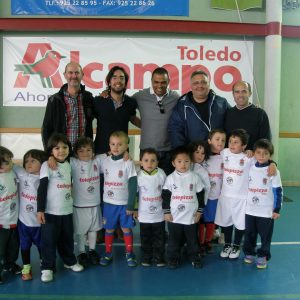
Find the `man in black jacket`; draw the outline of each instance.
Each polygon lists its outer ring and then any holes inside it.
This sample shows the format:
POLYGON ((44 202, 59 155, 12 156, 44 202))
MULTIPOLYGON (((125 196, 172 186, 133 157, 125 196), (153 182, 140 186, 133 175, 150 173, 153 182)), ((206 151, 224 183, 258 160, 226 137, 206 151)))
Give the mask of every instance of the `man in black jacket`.
POLYGON ((93 106, 93 96, 90 92, 85 91, 85 87, 80 83, 84 75, 81 66, 75 62, 71 62, 66 65, 64 75, 67 83, 62 86, 59 92, 49 97, 44 117, 42 128, 42 139, 45 150, 46 149, 48 140, 53 133, 64 133, 73 146, 77 139, 82 136, 93 138, 93 134, 92 121, 94 117, 93 106))

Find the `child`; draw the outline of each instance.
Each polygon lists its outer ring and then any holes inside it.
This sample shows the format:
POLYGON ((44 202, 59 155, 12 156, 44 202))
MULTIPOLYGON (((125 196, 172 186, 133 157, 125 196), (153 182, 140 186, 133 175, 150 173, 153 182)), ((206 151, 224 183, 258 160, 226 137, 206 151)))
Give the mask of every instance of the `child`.
POLYGON ((57 170, 51 170, 48 166, 48 162, 43 162, 40 173, 40 183, 37 196, 37 215, 38 221, 41 225, 41 246, 42 260, 41 264, 42 272, 41 278, 42 282, 48 282, 53 280, 53 271, 55 271, 56 247, 64 263, 64 267, 70 269, 75 272, 83 271, 83 266, 77 263, 74 253, 73 228, 72 211, 73 213, 73 200, 71 194, 71 168, 69 162, 67 161, 71 147, 66 137, 62 134, 53 134, 48 141, 47 150, 48 154, 53 156, 56 160, 58 166, 57 170))
POLYGON ((19 209, 19 203, 17 185, 17 179, 15 174, 12 170, 13 166, 12 162, 13 154, 10 150, 0 145, 0 283, 2 283, 2 270, 8 270, 15 274, 20 274, 22 269, 22 268, 15 263, 18 257, 19 249, 19 242, 17 230, 17 224, 19 209))
POLYGON ((251 166, 249 174, 249 184, 246 211, 246 225, 244 246, 243 248, 245 255, 244 262, 250 264, 254 262, 257 253, 256 267, 260 269, 263 269, 267 267, 267 262, 271 257, 270 248, 274 224, 274 220, 278 219, 280 216, 279 212, 282 204, 282 187, 280 175, 278 169, 276 175, 269 177, 268 174, 268 167, 270 164, 270 158, 273 153, 273 145, 267 139, 259 139, 253 146, 254 156, 257 162, 251 166), (257 237, 258 233, 261 238, 261 247, 256 250, 257 237))
POLYGON ((212 237, 210 235, 211 229, 214 233, 214 223, 207 223, 204 217, 208 212, 205 213, 206 209, 210 207, 206 205, 208 200, 208 195, 210 188, 210 183, 206 162, 209 157, 209 150, 207 144, 203 141, 198 141, 190 143, 189 148, 192 157, 193 163, 191 169, 200 176, 201 179, 204 186, 204 192, 205 190, 204 199, 205 207, 203 213, 203 215, 199 224, 199 229, 198 234, 199 232, 200 252, 202 256, 207 250, 210 254, 212 250, 208 248, 211 247, 210 242, 212 237))
POLYGON ((224 166, 223 171, 224 173, 221 194, 218 202, 216 214, 215 223, 221 226, 225 237, 225 244, 223 249, 220 254, 221 258, 238 259, 240 252, 240 245, 243 235, 245 227, 245 212, 248 189, 248 177, 250 166, 253 160, 244 153, 248 140, 248 135, 244 129, 237 129, 233 130, 229 138, 228 148, 223 150, 221 154, 223 159, 224 166), (232 242, 233 225, 235 225, 233 246, 231 246, 232 242))
POLYGON ((119 223, 124 234, 124 239, 126 250, 126 256, 128 267, 135 267, 137 264, 135 256, 133 252, 133 239, 132 228, 134 225, 133 212, 134 214, 134 205, 137 188, 137 176, 134 164, 131 160, 124 161, 123 156, 128 147, 129 140, 127 134, 122 131, 116 131, 111 134, 109 141, 110 151, 112 155, 108 157, 103 161, 102 168, 104 175, 104 188, 103 199, 104 203, 103 210, 103 222, 105 230, 105 254, 100 260, 100 265, 105 266, 109 265, 112 261, 112 247, 114 236, 114 232, 119 223))
POLYGON ((158 167, 158 156, 156 151, 152 147, 142 150, 140 163, 141 165, 141 169, 138 173, 137 177, 138 183, 138 218, 140 225, 140 234, 141 242, 142 260, 141 264, 146 267, 152 265, 152 260, 157 267, 161 267, 165 266, 164 252, 165 242, 165 229, 164 214, 162 208, 162 197, 161 199, 162 188, 166 178, 164 171, 158 167))
POLYGON ((168 252, 169 268, 175 268, 179 265, 180 253, 183 238, 185 238, 187 245, 187 252, 194 268, 202 268, 202 262, 199 253, 199 247, 197 235, 197 229, 198 225, 204 205, 204 188, 200 178, 196 173, 190 170, 191 162, 191 158, 188 149, 182 146, 175 149, 172 154, 172 163, 176 170, 168 176, 164 185, 162 194, 163 202, 163 207, 165 215, 165 219, 168 223, 169 236, 168 243, 168 252))
POLYGON ((94 158, 94 147, 92 139, 86 137, 82 137, 77 140, 74 146, 74 152, 75 158, 71 157, 71 166, 73 181, 73 187, 72 192, 74 200, 74 210, 73 214, 74 226, 74 233, 77 239, 79 254, 77 258, 79 263, 85 267, 87 267, 89 261, 93 266, 99 264, 99 254, 95 251, 96 243, 97 233, 102 227, 102 220, 100 204, 100 173, 101 161, 106 158, 106 154, 99 155, 94 158), (88 255, 85 251, 86 235, 88 242, 89 250, 88 255))
POLYGON ((21 254, 23 263, 22 276, 22 280, 32 280, 32 271, 30 261, 30 250, 32 243, 36 245, 41 256, 40 243, 41 245, 41 234, 40 225, 37 220, 37 192, 40 180, 40 171, 42 163, 48 159, 47 154, 41 150, 33 149, 26 152, 23 158, 23 166, 25 169, 14 164, 14 171, 17 175, 19 183, 19 188, 20 206, 18 228, 20 242, 21 254))
POLYGON ((214 251, 211 242, 213 238, 214 233, 216 225, 214 224, 215 220, 216 210, 218 201, 221 191, 223 176, 223 162, 222 157, 220 153, 224 149, 226 140, 226 134, 224 130, 220 129, 213 129, 209 134, 208 142, 210 149, 211 153, 208 160, 206 161, 206 165, 209 177, 210 183, 210 187, 207 204, 204 210, 203 218, 206 223, 206 233, 204 242, 204 246, 201 247, 201 253, 213 253, 214 251))

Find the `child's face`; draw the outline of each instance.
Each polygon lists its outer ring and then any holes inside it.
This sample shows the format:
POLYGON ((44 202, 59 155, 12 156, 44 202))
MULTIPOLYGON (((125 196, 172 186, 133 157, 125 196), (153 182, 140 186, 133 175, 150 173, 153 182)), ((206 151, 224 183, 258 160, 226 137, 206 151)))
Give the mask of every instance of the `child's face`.
POLYGON ((229 139, 228 147, 232 153, 237 154, 242 153, 245 149, 246 145, 243 145, 241 140, 240 138, 235 136, 231 136, 229 139))
POLYGON ((41 165, 40 161, 34 158, 33 159, 30 155, 25 158, 25 169, 28 173, 32 174, 39 175, 40 171, 41 165))
POLYGON ((269 151, 266 149, 261 148, 257 148, 254 153, 254 156, 258 163, 259 162, 260 164, 264 164, 266 163, 270 160, 271 156, 269 151))
POLYGON ((194 150, 193 157, 193 162, 198 163, 202 163, 204 161, 205 155, 205 151, 203 147, 202 146, 198 146, 198 147, 195 152, 194 150))
POLYGON ((144 154, 142 158, 140 163, 144 170, 150 173, 151 172, 155 169, 157 168, 158 164, 157 156, 155 154, 151 153, 144 153, 144 154))
POLYGON ((13 166, 12 160, 13 159, 8 156, 3 157, 5 158, 6 162, 3 162, 0 166, 0 173, 6 173, 11 171, 13 166))
POLYGON ((111 136, 110 139, 109 144, 112 155, 117 156, 122 154, 128 149, 128 145, 124 138, 120 137, 111 136))
POLYGON ((208 139, 208 143, 210 144, 211 150, 214 153, 219 153, 224 149, 226 140, 226 135, 223 133, 216 132, 212 137, 211 139, 208 139))
POLYGON ((58 162, 63 162, 68 157, 69 153, 69 146, 66 144, 62 142, 59 142, 52 150, 52 154, 58 162))
POLYGON ((77 150, 77 155, 79 160, 87 162, 91 160, 92 160, 93 156, 94 156, 93 149, 91 146, 87 145, 85 146, 83 146, 77 150))
POLYGON ((178 172, 183 173, 187 172, 190 168, 191 162, 191 160, 188 154, 182 153, 183 154, 178 154, 172 163, 172 164, 178 172))

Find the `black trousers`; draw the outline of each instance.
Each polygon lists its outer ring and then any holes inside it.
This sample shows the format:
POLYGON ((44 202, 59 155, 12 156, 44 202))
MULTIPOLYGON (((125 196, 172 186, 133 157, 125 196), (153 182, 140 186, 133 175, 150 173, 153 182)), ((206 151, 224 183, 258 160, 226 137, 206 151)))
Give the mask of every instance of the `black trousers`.
MULTIPOLYGON (((230 244, 232 243, 233 225, 226 227, 222 227, 222 232, 224 233, 225 243, 226 244, 230 244)), ((240 230, 236 228, 234 230, 234 239, 233 244, 239 246, 241 243, 242 238, 244 234, 244 230, 240 230)))
POLYGON ((191 262, 198 258, 199 250, 199 244, 197 232, 198 224, 194 224, 188 225, 169 222, 168 225, 169 236, 168 243, 167 251, 169 260, 179 260, 180 256, 180 251, 183 244, 182 241, 185 240, 187 245, 187 253, 191 262))
POLYGON ((154 260, 159 261, 164 259, 165 249, 165 222, 151 223, 140 223, 140 235, 141 241, 142 259, 148 260, 153 258, 154 260))
POLYGON ((246 223, 245 238, 243 250, 246 255, 256 255, 256 253, 258 257, 266 257, 268 261, 271 257, 270 249, 274 225, 274 220, 270 218, 260 217, 248 215, 246 213, 246 223), (257 238, 259 234, 261 241, 261 247, 256 250, 257 244, 257 238))
POLYGON ((76 264, 77 260, 74 254, 73 226, 73 219, 72 214, 66 215, 59 215, 45 214, 46 223, 41 225, 41 251, 42 257, 41 270, 55 270, 56 266, 56 248, 65 265, 66 264, 70 266, 76 264))
POLYGON ((19 250, 19 241, 18 232, 17 228, 8 229, 2 228, 0 230, 0 275, 3 269, 3 266, 8 269, 15 263, 18 258, 19 250))

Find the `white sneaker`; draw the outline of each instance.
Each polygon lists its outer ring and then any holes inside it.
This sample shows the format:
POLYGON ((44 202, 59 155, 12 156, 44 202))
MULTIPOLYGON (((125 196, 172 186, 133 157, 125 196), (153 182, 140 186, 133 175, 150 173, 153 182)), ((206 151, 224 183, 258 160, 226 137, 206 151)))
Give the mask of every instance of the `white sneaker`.
POLYGON ((237 259, 239 257, 240 253, 240 251, 239 246, 233 245, 232 249, 229 255, 229 259, 237 259))
POLYGON ((44 282, 48 282, 53 281, 53 271, 51 270, 42 270, 41 281, 44 282))
POLYGON ((224 258, 228 258, 232 250, 231 246, 229 244, 225 244, 222 251, 221 250, 220 257, 224 258))
POLYGON ((81 265, 77 263, 71 266, 69 266, 65 264, 64 265, 65 268, 70 269, 75 272, 80 272, 84 270, 84 267, 81 265))

